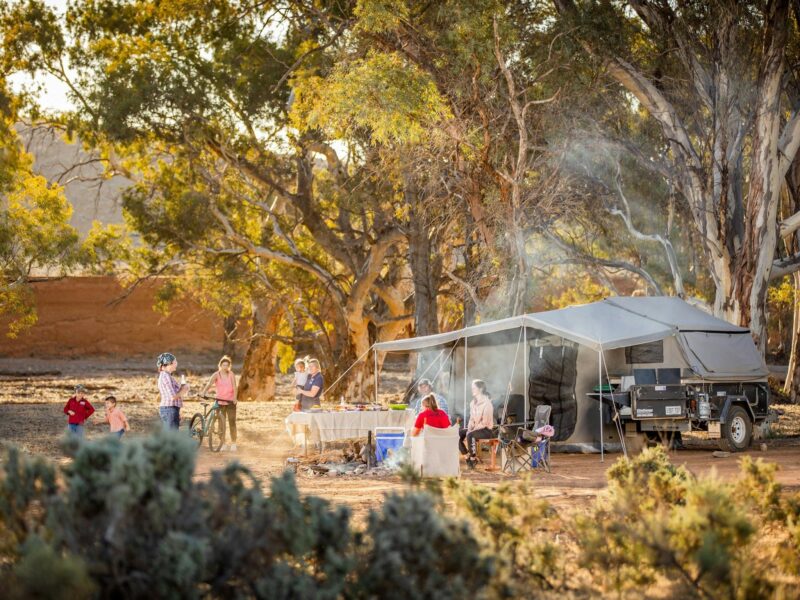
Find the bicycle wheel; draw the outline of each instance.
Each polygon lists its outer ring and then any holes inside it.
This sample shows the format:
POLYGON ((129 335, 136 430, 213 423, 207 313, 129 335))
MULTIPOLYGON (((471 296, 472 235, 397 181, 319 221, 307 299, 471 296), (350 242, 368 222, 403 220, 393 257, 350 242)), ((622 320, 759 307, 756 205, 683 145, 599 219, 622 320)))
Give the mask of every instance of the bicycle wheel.
POLYGON ((190 436, 197 445, 199 447, 202 443, 204 435, 204 416, 200 413, 195 413, 190 421, 189 432, 190 436))
POLYGON ((214 411, 209 426, 207 435, 208 437, 209 449, 214 452, 219 452, 221 449, 224 442, 225 434, 225 423, 224 416, 218 411, 214 411))

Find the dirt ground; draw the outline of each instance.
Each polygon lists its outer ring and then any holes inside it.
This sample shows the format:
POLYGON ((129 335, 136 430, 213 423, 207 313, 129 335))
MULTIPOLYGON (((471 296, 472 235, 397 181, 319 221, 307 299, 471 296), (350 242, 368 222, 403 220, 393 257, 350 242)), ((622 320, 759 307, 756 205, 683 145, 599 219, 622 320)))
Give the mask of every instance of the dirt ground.
MULTIPOLYGON (((155 376, 148 364, 107 364, 76 361, 62 362, 55 366, 42 363, 24 365, 0 359, 0 441, 15 445, 28 452, 41 454, 58 461, 66 460, 59 446, 67 422, 62 409, 75 384, 82 381, 89 389, 89 398, 101 410, 103 397, 108 394, 116 395, 132 426, 132 435, 142 435, 159 426, 155 376)), ((239 451, 214 454, 205 447, 198 454, 196 477, 204 478, 230 460, 238 460, 263 479, 280 474, 286 466, 288 457, 301 457, 303 450, 293 447, 282 422, 291 409, 291 400, 269 403, 240 403, 238 410, 239 451)), ((585 508, 605 485, 605 471, 619 455, 608 453, 602 463, 599 455, 553 454, 551 474, 536 473, 536 494, 560 508, 585 508)), ((363 518, 369 509, 379 505, 386 493, 403 489, 405 484, 396 477, 342 476, 338 477, 309 476, 301 469, 297 478, 300 489, 349 506, 357 519, 363 518)), ((766 440, 767 449, 763 452, 757 444, 746 454, 779 464, 778 480, 788 490, 800 490, 800 406, 776 406, 784 412, 773 432, 774 437, 766 440)), ((716 459, 712 454, 713 444, 689 439, 686 449, 672 453, 673 460, 697 474, 715 473, 724 480, 737 474, 739 455, 716 459)), ((509 476, 480 469, 475 472, 465 472, 462 477, 492 487, 509 480, 509 476)), ((389 374, 381 377, 387 394, 393 394, 403 387, 402 376, 389 374)), ((89 439, 105 435, 107 427, 96 420, 86 433, 89 439)), ((200 372, 210 372, 211 365, 195 364, 189 383, 200 383, 200 372)), ((198 402, 187 402, 182 412, 184 423, 201 408, 198 402)), ((279 381, 279 394, 288 399, 289 377, 279 381)))

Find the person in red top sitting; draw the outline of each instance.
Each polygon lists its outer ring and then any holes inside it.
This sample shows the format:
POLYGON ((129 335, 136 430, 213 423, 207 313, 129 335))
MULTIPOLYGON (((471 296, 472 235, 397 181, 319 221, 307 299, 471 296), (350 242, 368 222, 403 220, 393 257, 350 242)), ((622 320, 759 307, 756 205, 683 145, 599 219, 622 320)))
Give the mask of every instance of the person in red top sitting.
POLYGON ((430 393, 422 399, 421 404, 423 409, 417 417, 411 433, 412 437, 418 436, 425 425, 437 428, 447 428, 451 425, 450 420, 446 412, 438 408, 434 393, 430 393))
POLYGON ((64 412, 68 417, 68 430, 73 434, 82 438, 84 434, 84 425, 88 418, 93 414, 95 409, 87 399, 85 395, 86 388, 82 385, 77 385, 75 389, 75 395, 69 399, 64 408, 64 412))

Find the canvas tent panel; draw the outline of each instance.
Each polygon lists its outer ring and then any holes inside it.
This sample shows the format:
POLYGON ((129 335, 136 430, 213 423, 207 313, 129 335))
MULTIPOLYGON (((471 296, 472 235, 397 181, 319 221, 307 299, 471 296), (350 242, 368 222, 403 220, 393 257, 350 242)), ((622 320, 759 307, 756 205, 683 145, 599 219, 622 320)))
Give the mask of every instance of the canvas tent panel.
POLYGON ((426 336, 376 343, 373 347, 379 351, 413 351, 451 344, 461 339, 486 335, 498 332, 521 328, 524 324, 526 316, 522 315, 475 325, 454 331, 426 336))
POLYGON ((589 347, 594 350, 619 348, 655 341, 669 337, 680 331, 745 333, 747 330, 712 316, 678 298, 670 297, 614 297, 598 302, 551 311, 518 316, 479 324, 456 331, 422 337, 377 343, 374 347, 379 351, 411 351, 451 344, 461 339, 478 337, 525 326, 539 329, 589 347))
POLYGON ((611 349, 655 341, 672 335, 676 332, 675 328, 629 312, 606 302, 597 303, 526 315, 526 320, 529 325, 589 347, 596 351, 601 349, 611 349))
POLYGON ((699 309, 676 297, 656 296, 654 297, 617 297, 607 298, 604 302, 624 310, 684 331, 739 332, 747 332, 747 329, 737 326, 715 317, 699 309))
MULTIPOLYGON (((451 409, 451 416, 456 415, 461 416, 466 423, 469 417, 469 405, 472 399, 471 380, 478 379, 485 381, 488 391, 494 402, 496 407, 504 402, 510 384, 512 394, 522 394, 525 388, 524 375, 524 348, 522 343, 517 343, 516 336, 513 343, 494 346, 472 346, 471 340, 467 346, 466 369, 466 378, 465 371, 464 345, 460 346, 453 354, 452 366, 450 380, 448 386, 440 385, 438 389, 448 391, 448 399, 451 409)), ((496 412, 495 417, 500 415, 496 412)))
POLYGON ((766 376, 767 371, 762 358, 749 334, 735 333, 684 332, 678 336, 679 343, 687 361, 694 372, 703 379, 716 380, 748 377, 756 379, 766 376))
POLYGON ((575 386, 577 375, 577 363, 578 348, 572 345, 560 345, 558 346, 542 346, 529 348, 529 397, 530 405, 529 414, 534 414, 537 405, 546 404, 551 406, 550 424, 555 428, 554 442, 568 439, 574 432, 577 421, 577 400, 575 394, 575 386))

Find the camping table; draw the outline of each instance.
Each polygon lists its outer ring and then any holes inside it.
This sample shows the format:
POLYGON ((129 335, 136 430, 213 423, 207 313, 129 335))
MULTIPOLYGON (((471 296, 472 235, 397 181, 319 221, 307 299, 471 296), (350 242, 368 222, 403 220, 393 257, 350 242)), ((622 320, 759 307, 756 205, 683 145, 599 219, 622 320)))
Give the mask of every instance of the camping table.
POLYGON ((397 411, 392 409, 387 411, 335 411, 313 412, 295 412, 289 415, 285 421, 289 435, 296 441, 299 435, 303 436, 304 447, 307 453, 307 443, 310 441, 321 448, 328 442, 365 437, 377 427, 401 427, 408 431, 413 426, 414 418, 414 412, 410 410, 397 411))

